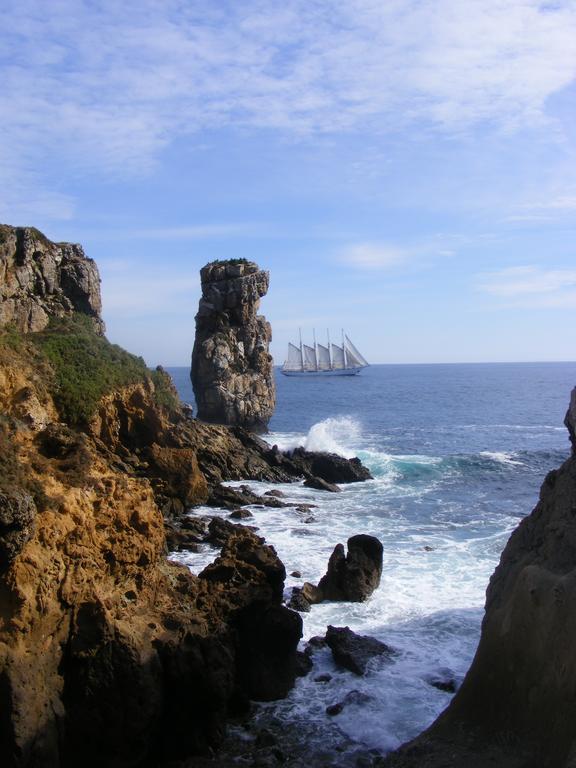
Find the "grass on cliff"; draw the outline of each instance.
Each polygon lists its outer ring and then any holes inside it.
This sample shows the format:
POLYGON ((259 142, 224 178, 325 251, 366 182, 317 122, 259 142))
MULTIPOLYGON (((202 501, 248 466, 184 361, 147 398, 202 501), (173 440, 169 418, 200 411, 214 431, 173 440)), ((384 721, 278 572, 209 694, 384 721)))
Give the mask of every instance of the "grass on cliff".
POLYGON ((62 420, 70 425, 79 426, 87 423, 95 413, 99 400, 105 395, 113 391, 151 378, 155 387, 155 395, 157 404, 173 412, 178 406, 178 401, 165 374, 161 371, 150 371, 142 358, 131 354, 94 332, 90 318, 81 314, 71 318, 52 320, 46 330, 28 336, 53 370, 52 394, 62 420))

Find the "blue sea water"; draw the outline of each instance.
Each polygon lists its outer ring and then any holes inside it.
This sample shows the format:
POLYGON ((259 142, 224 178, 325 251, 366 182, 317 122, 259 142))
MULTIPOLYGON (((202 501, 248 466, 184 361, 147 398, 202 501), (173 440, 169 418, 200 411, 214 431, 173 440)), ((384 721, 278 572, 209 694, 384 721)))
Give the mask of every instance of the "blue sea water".
MULTIPOLYGON (((268 440, 284 448, 302 445, 311 450, 330 450, 349 457, 358 455, 373 473, 373 481, 345 486, 339 495, 309 490, 299 484, 279 485, 290 501, 317 505, 309 514, 294 509, 253 509, 254 523, 277 550, 289 573, 299 571, 303 578, 289 576, 286 591, 305 580, 315 582, 322 576, 334 545, 359 532, 377 535, 384 544, 384 567, 380 589, 364 604, 328 603, 313 607, 309 614, 303 614, 305 638, 324 633, 327 625, 350 626, 352 630, 379 638, 399 651, 392 664, 375 660, 364 678, 335 667, 329 651, 316 652, 314 673, 300 680, 288 699, 260 707, 260 717, 278 719, 288 727, 304 730, 321 745, 328 737, 338 748, 342 766, 350 763, 349 753, 357 745, 387 752, 429 725, 450 700, 450 694, 429 685, 432 678, 462 680, 478 643, 486 586, 510 533, 535 504, 544 475, 567 458, 570 444, 562 422, 576 375, 576 363, 527 363, 523 364, 379 365, 368 368, 357 377, 319 378, 277 378, 277 406, 268 440), (330 718, 324 710, 353 690, 362 692, 338 717, 330 718), (320 684, 313 679, 323 672, 333 677, 320 684)), ((200 554, 179 553, 176 557, 197 572, 217 554, 208 548, 200 554)), ((187 369, 169 369, 184 400, 193 402, 187 369)), ((250 483, 258 493, 270 489, 270 484, 250 483)))

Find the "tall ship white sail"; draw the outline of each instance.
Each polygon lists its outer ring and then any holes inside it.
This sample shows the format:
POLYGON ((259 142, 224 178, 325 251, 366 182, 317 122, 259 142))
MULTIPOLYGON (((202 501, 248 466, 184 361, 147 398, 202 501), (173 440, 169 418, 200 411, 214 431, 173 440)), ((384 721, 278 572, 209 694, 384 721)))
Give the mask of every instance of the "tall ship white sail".
POLYGON ((341 346, 331 343, 329 337, 326 345, 316 343, 315 334, 313 346, 303 344, 301 337, 298 345, 289 342, 287 357, 281 369, 283 374, 287 376, 308 376, 312 375, 329 376, 356 375, 369 364, 343 331, 341 346))

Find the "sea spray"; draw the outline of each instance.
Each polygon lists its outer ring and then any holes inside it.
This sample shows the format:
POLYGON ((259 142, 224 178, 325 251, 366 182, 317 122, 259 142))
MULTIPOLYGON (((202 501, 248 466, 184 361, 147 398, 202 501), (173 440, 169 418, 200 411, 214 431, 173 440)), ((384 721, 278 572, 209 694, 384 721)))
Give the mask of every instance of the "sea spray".
MULTIPOLYGON (((285 731, 308 741, 307 752, 339 748, 326 763, 352 765, 354 743, 387 751, 425 728, 450 701, 450 693, 433 687, 431 680, 461 682, 478 643, 486 586, 512 528, 534 507, 543 475, 566 458, 569 448, 562 421, 576 366, 544 365, 533 368, 520 365, 479 368, 472 366, 375 366, 348 381, 326 383, 278 380, 278 406, 267 441, 284 449, 299 446, 361 457, 376 479, 342 487, 342 493, 330 494, 305 488, 299 483, 277 486, 293 506, 282 509, 252 507, 253 523, 278 552, 289 574, 299 571, 303 578, 288 576, 285 595, 305 580, 318 583, 334 545, 357 533, 375 534, 385 546, 381 587, 363 604, 329 603, 313 606, 311 612, 303 615, 305 638, 324 633, 327 625, 348 626, 355 631, 378 638, 398 650, 392 664, 374 662, 364 678, 336 668, 328 650, 315 652, 313 673, 299 681, 286 700, 258 706, 257 715, 261 723, 282 723, 285 731), (353 689, 363 694, 332 719, 326 713, 326 706, 343 701, 353 689), (296 510, 296 504, 317 505, 306 512, 296 510), (314 682, 321 673, 332 676, 325 683, 314 682)), ((197 572, 214 558, 216 550, 207 547, 201 552, 174 555, 197 572)), ((272 485, 249 482, 254 491, 265 493, 272 485)), ((192 513, 228 515, 206 507, 192 513)))

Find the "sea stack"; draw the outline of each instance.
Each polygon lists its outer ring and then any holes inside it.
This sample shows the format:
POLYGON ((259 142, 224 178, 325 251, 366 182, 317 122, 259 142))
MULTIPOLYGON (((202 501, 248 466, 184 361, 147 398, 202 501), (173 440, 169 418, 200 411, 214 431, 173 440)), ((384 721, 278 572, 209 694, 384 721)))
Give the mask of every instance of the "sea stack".
POLYGON ((196 333, 192 359, 191 377, 198 410, 198 418, 207 422, 240 426, 257 433, 266 432, 275 406, 275 389, 272 358, 268 351, 271 338, 271 327, 264 317, 257 314, 261 297, 266 294, 269 286, 269 273, 261 270, 255 263, 240 259, 210 262, 201 271, 202 294, 196 319, 196 333))
POLYGON ((0 325, 12 324, 21 332, 38 332, 45 328, 51 318, 60 318, 80 313, 90 319, 97 333, 103 334, 105 329, 101 316, 100 278, 95 261, 86 257, 80 245, 65 243, 53 243, 35 228, 0 225, 0 325))

